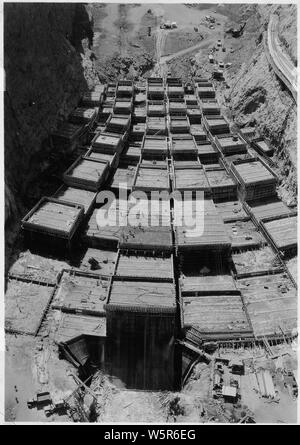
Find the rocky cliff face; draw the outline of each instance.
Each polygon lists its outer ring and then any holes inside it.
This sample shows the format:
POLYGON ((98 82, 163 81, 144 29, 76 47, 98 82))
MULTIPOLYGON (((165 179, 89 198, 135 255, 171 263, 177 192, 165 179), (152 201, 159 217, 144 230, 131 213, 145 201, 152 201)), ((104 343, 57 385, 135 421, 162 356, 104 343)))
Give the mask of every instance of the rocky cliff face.
MULTIPOLYGON (((230 87, 227 93, 232 114, 237 124, 244 126, 249 125, 256 125, 261 134, 268 138, 275 149, 275 160, 278 167, 278 173, 281 178, 280 193, 283 199, 291 203, 295 201, 297 189, 297 177, 296 173, 297 153, 297 109, 292 97, 284 85, 276 76, 269 64, 264 49, 263 36, 266 29, 272 6, 252 6, 251 15, 247 20, 244 35, 239 38, 234 53, 227 58, 234 64, 227 74, 226 79, 230 87)), ((294 5, 285 5, 278 8, 281 25, 279 29, 280 39, 283 35, 287 52, 295 58, 295 38, 293 31, 296 25, 296 16, 293 12, 294 5)))
POLYGON ((93 85, 96 77, 90 57, 89 43, 92 39, 91 21, 83 5, 77 4, 39 4, 5 3, 4 8, 4 61, 6 88, 4 96, 5 106, 5 175, 6 187, 5 194, 6 228, 10 228, 18 213, 24 213, 32 182, 50 167, 51 161, 49 156, 53 149, 49 141, 50 134, 78 103, 81 93, 93 85))

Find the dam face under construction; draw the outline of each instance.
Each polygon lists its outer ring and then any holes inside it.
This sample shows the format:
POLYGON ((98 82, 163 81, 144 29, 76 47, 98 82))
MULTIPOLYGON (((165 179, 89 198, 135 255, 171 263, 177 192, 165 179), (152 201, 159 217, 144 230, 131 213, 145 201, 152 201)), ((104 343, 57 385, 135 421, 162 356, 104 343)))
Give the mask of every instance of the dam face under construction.
MULTIPOLYGON (((53 193, 42 196, 22 218, 17 254, 7 273, 5 304, 5 330, 7 338, 26 339, 35 351, 34 365, 37 370, 37 392, 48 391, 52 400, 45 412, 46 417, 78 421, 89 421, 86 405, 81 403, 80 393, 91 396, 99 416, 105 419, 101 405, 108 392, 127 390, 169 394, 170 400, 158 400, 171 411, 179 399, 171 399, 171 394, 180 394, 197 371, 203 380, 195 390, 205 387, 205 398, 234 406, 236 421, 254 421, 254 394, 276 401, 284 381, 288 383, 294 401, 296 396, 293 369, 280 380, 276 373, 288 357, 292 362, 297 333, 297 284, 287 264, 297 251, 297 212, 294 206, 288 206, 278 195, 279 178, 272 159, 260 149, 263 139, 258 137, 254 127, 238 127, 227 115, 218 97, 217 81, 209 77, 193 76, 189 82, 156 69, 151 76, 134 81, 126 77, 97 85, 81 94, 75 107, 50 137, 54 151, 65 153, 62 171, 53 193), (110 207, 103 199, 103 191, 114 198, 110 207), (183 211, 176 201, 178 195, 185 197, 183 211), (100 215, 106 215, 106 225, 100 224, 100 215), (189 226, 186 221, 196 222, 196 229, 189 226), (242 403, 248 407, 244 413, 242 403)), ((225 409, 215 415, 216 421, 230 421, 225 409)), ((206 419, 212 417, 203 404, 199 415, 206 419)))

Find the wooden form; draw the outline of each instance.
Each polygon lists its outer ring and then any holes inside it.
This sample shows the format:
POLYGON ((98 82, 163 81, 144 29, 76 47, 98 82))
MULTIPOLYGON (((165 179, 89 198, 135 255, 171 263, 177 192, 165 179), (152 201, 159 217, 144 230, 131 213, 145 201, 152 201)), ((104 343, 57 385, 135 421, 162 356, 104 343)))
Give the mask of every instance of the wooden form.
POLYGON ((165 95, 164 83, 162 78, 148 78, 147 81, 147 97, 148 99, 157 100, 163 100, 165 95))
POLYGON ((266 156, 272 156, 274 153, 274 149, 270 147, 262 137, 255 137, 257 138, 253 138, 251 142, 251 146, 260 154, 266 156))
POLYGON ((114 133, 119 134, 123 134, 123 135, 127 133, 130 127, 131 119, 131 117, 126 115, 112 115, 107 121, 105 129, 106 132, 114 133))
POLYGON ((127 162, 128 164, 132 163, 136 163, 140 160, 142 147, 142 141, 136 141, 131 139, 130 141, 129 139, 128 145, 125 149, 120 158, 123 163, 123 164, 127 162), (124 161, 127 160, 126 162, 124 161))
POLYGON ((108 162, 104 162, 100 160, 91 159, 86 157, 82 156, 75 161, 66 171, 63 176, 65 184, 74 187, 82 188, 87 190, 94 191, 98 191, 103 183, 107 180, 109 172, 109 166, 108 162))
POLYGON ((191 134, 194 138, 197 144, 200 142, 207 141, 207 138, 206 133, 203 128, 202 125, 198 124, 193 124, 191 125, 190 126, 190 132, 191 134))
POLYGON ((200 100, 200 107, 203 114, 204 115, 220 115, 220 107, 216 99, 204 99, 200 100))
POLYGON ((146 124, 146 133, 150 135, 167 135, 167 125, 166 118, 164 117, 147 117, 146 124))
POLYGON ((173 186, 174 190, 179 190, 180 192, 189 191, 194 192, 199 191, 203 191, 206 198, 211 197, 211 188, 204 170, 201 165, 197 166, 193 165, 188 165, 184 167, 179 167, 175 164, 173 167, 173 186))
POLYGON ((241 202, 236 200, 230 200, 228 201, 215 203, 215 206, 218 212, 222 218, 224 222, 245 221, 249 220, 250 218, 248 214, 246 212, 241 202))
POLYGON ((133 123, 144 123, 146 122, 147 114, 146 107, 142 106, 140 107, 135 107, 133 112, 132 115, 133 123))
POLYGON ((107 311, 122 311, 139 312, 159 314, 160 313, 170 313, 175 314, 176 310, 176 300, 175 287, 173 282, 165 282, 159 279, 153 280, 154 279, 148 280, 145 278, 140 279, 133 277, 120 277, 114 276, 111 285, 109 292, 108 302, 105 307, 107 311))
POLYGON ((83 106, 92 107, 99 107, 101 104, 103 100, 103 91, 99 91, 93 91, 84 93, 84 94, 81 101, 83 106))
POLYGON ((124 190, 131 191, 132 188, 134 183, 136 169, 136 165, 134 164, 134 160, 132 164, 128 164, 127 159, 126 162, 121 160, 115 172, 111 181, 110 182, 110 188, 114 191, 124 190))
POLYGON ((138 165, 132 189, 135 190, 140 190, 146 192, 151 192, 152 190, 161 191, 170 191, 170 182, 168 168, 162 168, 159 166, 138 165))
POLYGON ((170 116, 186 116, 187 111, 187 107, 185 102, 183 99, 179 100, 180 99, 173 99, 168 101, 168 112, 170 116))
POLYGON ((171 226, 161 225, 163 221, 159 220, 157 226, 152 226, 150 225, 146 226, 128 227, 124 227, 120 238, 119 247, 121 249, 125 249, 139 251, 164 252, 171 252, 173 249, 173 244, 171 226))
POLYGON ((107 276, 111 276, 113 275, 117 258, 117 250, 100 249, 96 249, 88 247, 86 250, 80 263, 80 269, 86 272, 99 273, 107 276))
POLYGON ((166 115, 166 106, 164 101, 162 100, 155 100, 157 101, 152 100, 148 100, 147 103, 147 116, 162 117, 166 115))
POLYGON ((170 125, 169 123, 171 133, 175 134, 176 133, 189 133, 190 129, 189 121, 188 121, 187 117, 183 116, 179 116, 173 117, 175 116, 171 117, 170 118, 170 125))
POLYGON ((167 94, 169 98, 183 98, 184 96, 184 88, 182 85, 182 81, 181 84, 174 85, 170 84, 167 85, 167 94))
POLYGON ((104 152, 104 153, 100 152, 99 149, 94 150, 94 147, 90 147, 88 151, 85 155, 84 158, 98 161, 99 160, 103 162, 107 162, 109 166, 110 169, 114 169, 117 168, 119 161, 120 155, 117 153, 108 153, 104 152))
POLYGON ((197 148, 194 137, 192 135, 188 134, 183 134, 181 135, 172 135, 171 140, 171 154, 174 155, 196 155, 197 153, 197 148))
POLYGON ((297 214, 296 212, 286 216, 275 219, 273 218, 262 219, 260 222, 260 225, 264 234, 277 251, 290 252, 297 250, 297 214))
POLYGON ((133 97, 134 93, 134 85, 132 81, 121 81, 121 79, 118 83, 116 92, 116 96, 117 98, 122 97, 133 97))
POLYGON ((182 324, 185 330, 192 327, 196 328, 199 332, 202 338, 206 340, 243 338, 252 335, 252 330, 248 322, 245 312, 242 300, 240 295, 216 295, 212 294, 207 296, 186 297, 182 298, 182 324))
POLYGON ((292 330, 297 327, 297 292, 293 285, 285 273, 279 273, 245 278, 238 280, 237 285, 241 290, 243 299, 247 307, 247 311, 251 320, 254 333, 256 337, 280 334, 291 334, 292 330))
POLYGON ((240 196, 245 200, 252 200, 272 196, 276 194, 276 187, 278 180, 278 178, 268 165, 262 160, 258 158, 252 158, 252 159, 241 161, 234 161, 231 165, 231 171, 239 184, 238 189, 240 196))
POLYGON ((87 108, 79 107, 74 110, 71 113, 68 119, 70 123, 82 125, 83 124, 93 124, 95 121, 97 117, 98 112, 98 108, 87 108))
POLYGON ((55 286, 44 283, 44 284, 32 280, 24 280, 18 277, 9 277, 5 294, 5 331, 7 332, 31 335, 37 335, 42 321, 52 299, 55 290, 55 286))
POLYGON ((258 225, 261 219, 270 218, 274 218, 274 219, 291 214, 292 210, 282 201, 275 196, 266 199, 262 199, 245 202, 244 205, 245 209, 252 218, 258 225))
POLYGON ((158 278, 163 281, 173 282, 174 278, 173 261, 173 254, 155 255, 144 252, 139 253, 135 252, 119 251, 115 271, 115 275, 125 277, 133 277, 158 278))
POLYGON ((227 155, 244 153, 248 153, 247 152, 246 144, 237 136, 235 135, 225 136, 215 136, 214 140, 215 140, 216 145, 220 151, 222 153, 226 156, 227 155))
POLYGON ((193 225, 193 220, 186 222, 186 216, 196 216, 195 206, 190 215, 187 213, 189 212, 186 207, 180 224, 180 219, 177 215, 176 207, 174 210, 174 218, 178 219, 175 229, 175 234, 176 246, 179 253, 188 253, 193 251, 197 252, 210 250, 212 252, 229 252, 231 245, 231 243, 224 224, 221 218, 217 212, 213 201, 207 199, 203 202, 203 207, 197 210, 197 219, 198 223, 197 227, 188 227, 193 225))
POLYGON ((220 115, 205 115, 207 116, 203 116, 203 123, 207 131, 211 133, 212 135, 221 134, 225 134, 230 132, 229 128, 229 124, 227 120, 224 116, 220 115))
POLYGON ((60 201, 65 201, 82 206, 84 210, 85 217, 87 217, 91 212, 96 199, 97 193, 91 191, 73 187, 70 187, 63 185, 55 192, 56 193, 52 196, 60 201))
POLYGON ((70 340, 78 337, 82 335, 90 337, 97 337, 106 338, 106 318, 104 317, 91 316, 79 314, 61 313, 60 321, 55 335, 55 339, 56 343, 66 342, 70 340))
POLYGON ((221 294, 222 295, 228 294, 235 295, 240 294, 236 287, 235 282, 233 278, 230 274, 224 274, 220 275, 209 275, 187 276, 181 276, 179 282, 180 294, 182 298, 185 297, 208 295, 214 294, 215 295, 221 294))
POLYGON ((92 146, 94 150, 104 153, 119 153, 123 150, 124 142, 121 135, 113 134, 105 132, 96 135, 92 141, 92 146))
POLYGON ((197 107, 188 106, 187 109, 186 114, 188 117, 190 124, 190 125, 195 124, 200 124, 201 122, 201 112, 199 108, 197 107))
POLYGON ((258 230, 251 220, 246 221, 244 220, 242 221, 226 222, 225 225, 233 249, 247 249, 255 247, 260 247, 267 244, 263 236, 258 230))
POLYGON ((127 99, 117 98, 114 103, 113 112, 117 115, 127 115, 131 114, 133 107, 133 98, 127 99))
POLYGON ((166 157, 168 153, 168 147, 167 138, 163 136, 155 136, 145 135, 143 141, 141 152, 144 156, 154 156, 154 157, 158 156, 162 156, 166 157))
POLYGON ((213 86, 201 86, 198 82, 196 89, 198 96, 200 99, 211 98, 215 98, 215 90, 213 86))
POLYGON ((133 140, 137 140, 142 141, 143 138, 146 132, 146 124, 144 123, 133 124, 131 131, 131 139, 133 140))
POLYGON ((107 299, 110 280, 109 277, 97 274, 71 270, 64 270, 60 282, 55 291, 52 303, 52 308, 61 310, 62 312, 75 313, 86 315, 105 316, 104 305, 107 299))
POLYGON ((22 228, 26 231, 33 233, 38 233, 55 237, 66 239, 70 242, 79 227, 83 219, 84 212, 84 208, 80 205, 62 201, 54 198, 43 197, 30 211, 22 220, 22 228))
POLYGON ((225 200, 236 199, 237 195, 237 184, 227 172, 226 170, 221 168, 221 167, 217 169, 206 166, 205 171, 207 179, 212 191, 212 196, 215 201, 225 200))
POLYGON ((254 156, 249 152, 244 153, 230 155, 226 155, 222 157, 223 161, 226 165, 228 169, 230 169, 232 162, 237 161, 253 159, 254 156))
MULTIPOLYGON (((113 249, 117 248, 119 241, 120 235, 122 228, 122 222, 120 221, 118 211, 120 207, 120 203, 117 199, 116 208, 116 212, 110 211, 106 218, 108 218, 106 227, 98 224, 99 220, 99 210, 100 209, 96 208, 89 219, 87 223, 83 237, 84 242, 90 247, 99 248, 108 247, 113 249)), ((120 212, 120 218, 127 217, 127 212, 120 212)))
POLYGON ((202 164, 207 164, 218 163, 218 160, 220 156, 220 154, 215 145, 208 140, 205 140, 201 141, 197 141, 197 152, 200 160, 202 164))
POLYGON ((243 278, 251 276, 264 275, 269 273, 273 273, 282 271, 282 267, 280 262, 272 250, 269 246, 265 246, 258 249, 251 249, 243 251, 237 251, 232 254, 232 258, 234 266, 235 272, 235 276, 239 278, 243 278))

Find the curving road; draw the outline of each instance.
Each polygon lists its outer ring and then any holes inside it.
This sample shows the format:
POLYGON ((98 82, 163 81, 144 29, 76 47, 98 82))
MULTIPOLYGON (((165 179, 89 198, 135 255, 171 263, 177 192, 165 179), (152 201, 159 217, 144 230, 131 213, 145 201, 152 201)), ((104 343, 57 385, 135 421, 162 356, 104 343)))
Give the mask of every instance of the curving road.
POLYGON ((297 68, 293 64, 289 57, 283 50, 280 44, 278 33, 278 15, 273 14, 270 19, 268 26, 267 37, 267 41, 268 51, 271 58, 273 67, 276 73, 281 79, 285 84, 291 92, 295 100, 297 100, 297 68))

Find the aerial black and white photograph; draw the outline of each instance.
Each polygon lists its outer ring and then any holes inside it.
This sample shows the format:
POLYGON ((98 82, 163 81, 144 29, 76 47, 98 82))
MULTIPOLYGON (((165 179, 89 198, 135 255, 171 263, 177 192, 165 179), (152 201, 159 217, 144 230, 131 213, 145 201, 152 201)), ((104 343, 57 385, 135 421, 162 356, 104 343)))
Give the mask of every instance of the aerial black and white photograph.
POLYGON ((2 2, 3 48, 2 66, 3 78, 3 229, 5 241, 3 256, 3 325, 2 334, 4 377, 2 421, 6 424, 83 424, 116 425, 115 434, 119 425, 161 425, 150 439, 160 438, 175 425, 185 425, 186 439, 195 439, 194 431, 198 424, 298 424, 298 389, 297 218, 297 2, 206 3, 136 2, 115 3, 96 2, 2 2))

